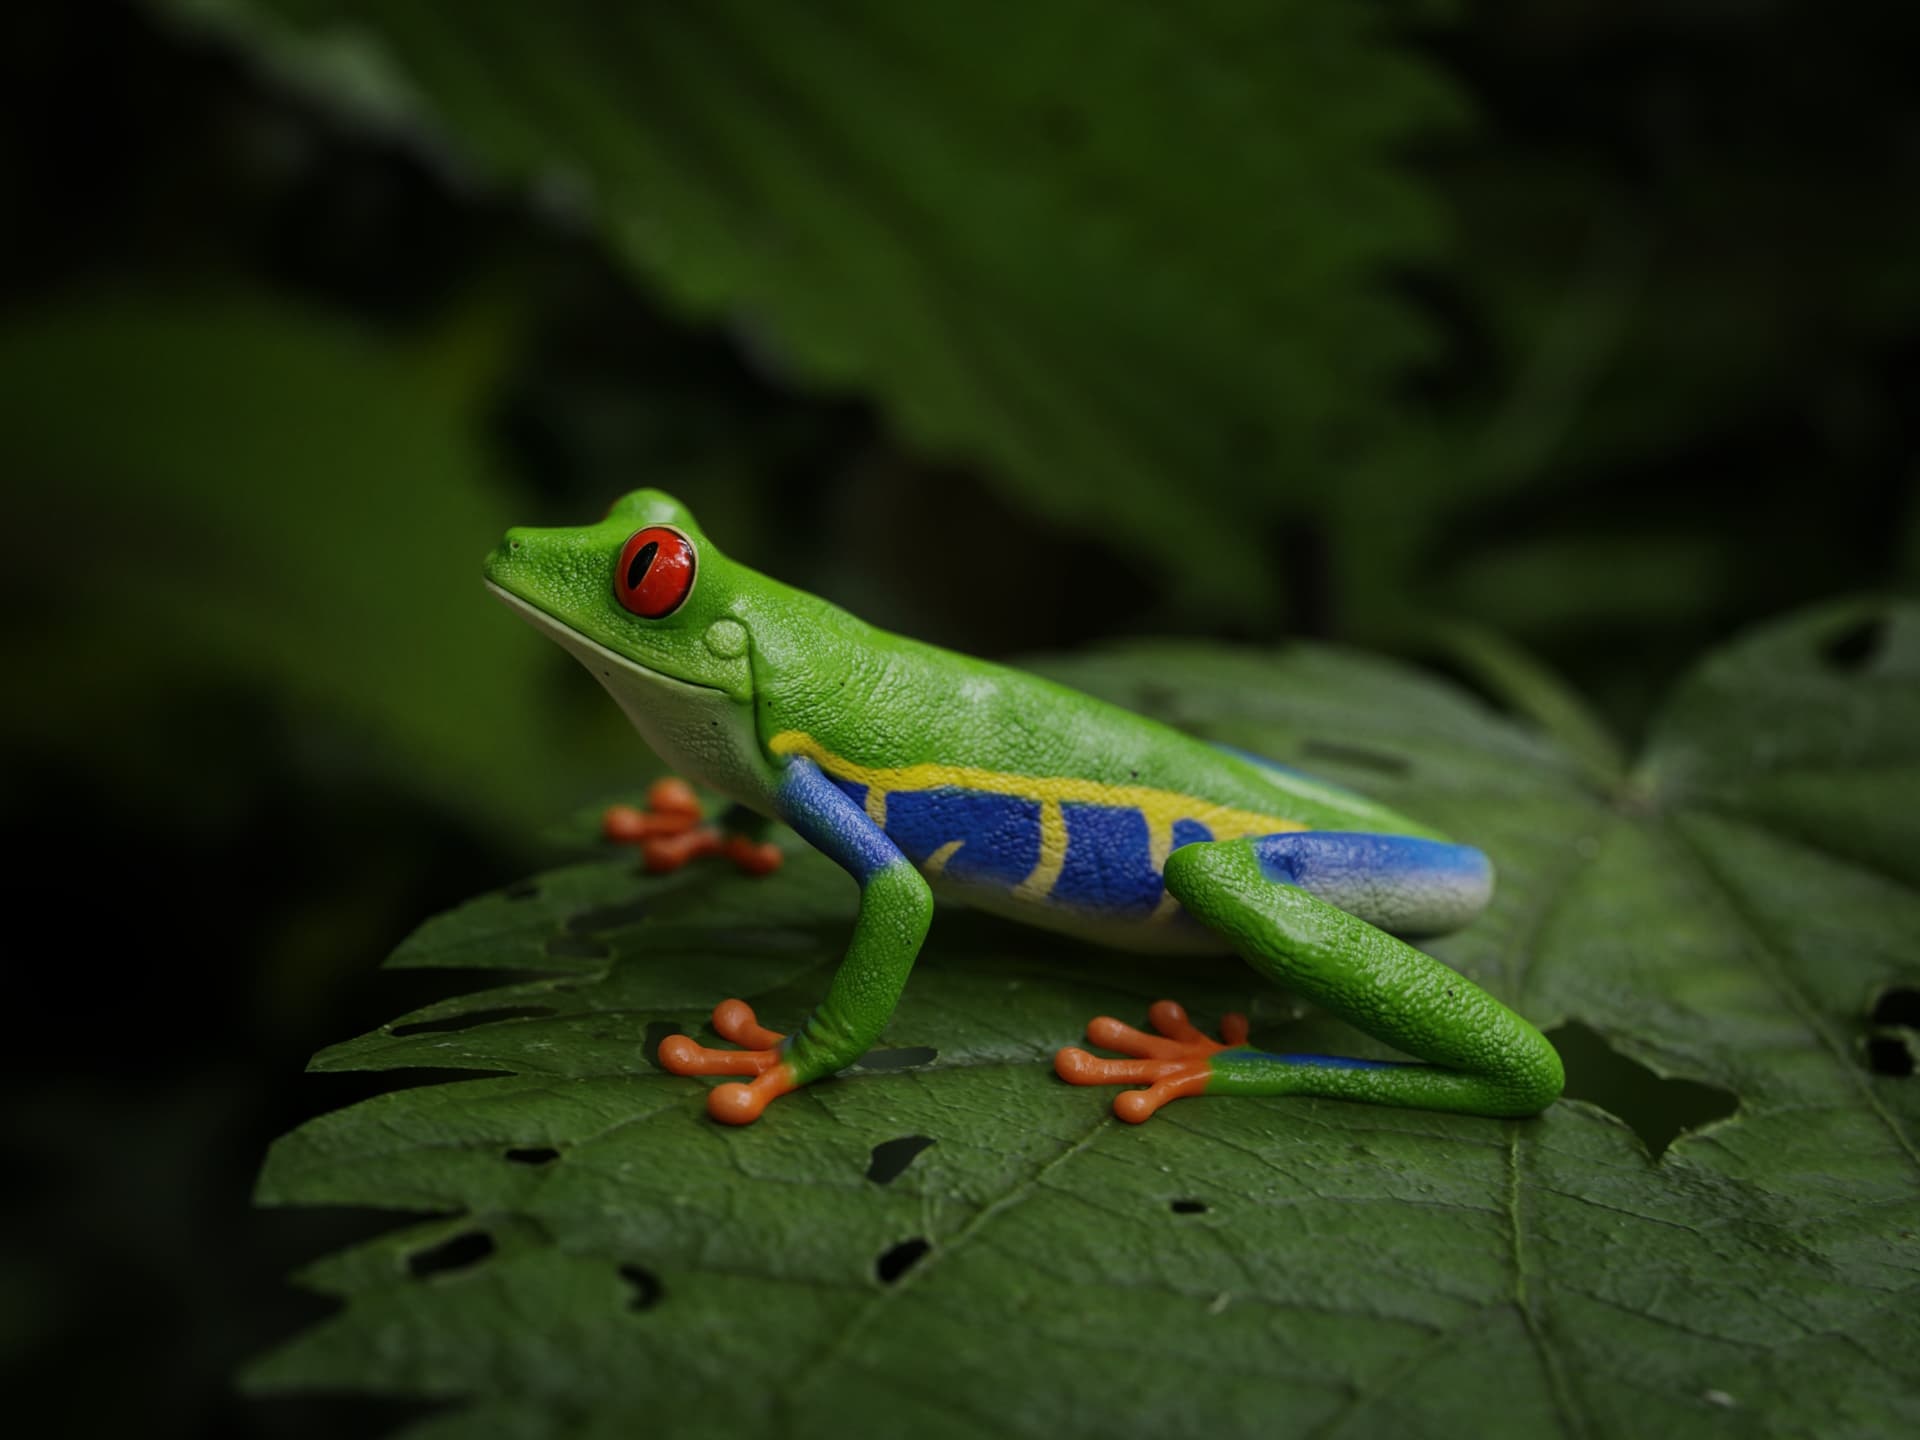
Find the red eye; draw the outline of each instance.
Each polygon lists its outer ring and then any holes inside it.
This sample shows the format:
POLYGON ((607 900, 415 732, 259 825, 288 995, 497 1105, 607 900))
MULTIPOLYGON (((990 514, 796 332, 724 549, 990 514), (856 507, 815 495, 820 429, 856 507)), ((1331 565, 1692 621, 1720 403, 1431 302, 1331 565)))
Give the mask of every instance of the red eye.
POLYGON ((679 531, 659 525, 638 530, 623 544, 613 577, 615 594, 624 608, 644 619, 661 619, 675 610, 689 595, 695 575, 695 552, 690 542, 679 531))

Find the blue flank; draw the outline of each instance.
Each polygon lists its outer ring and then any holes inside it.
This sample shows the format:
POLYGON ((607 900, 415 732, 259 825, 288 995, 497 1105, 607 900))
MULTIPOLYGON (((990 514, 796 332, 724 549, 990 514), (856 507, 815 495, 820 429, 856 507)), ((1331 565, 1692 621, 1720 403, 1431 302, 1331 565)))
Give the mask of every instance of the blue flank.
POLYGON ((1207 825, 1195 820, 1183 818, 1174 822, 1171 833, 1172 849, 1178 849, 1187 844, 1213 841, 1213 832, 1207 825))
MULTIPOLYGON (((941 868, 946 880, 1012 889, 1032 875, 1041 860, 1041 802, 1036 799, 949 786, 887 793, 884 831, 867 817, 868 786, 828 776, 813 762, 799 757, 789 764, 778 796, 784 817, 806 838, 861 879, 902 858, 923 869, 934 854, 958 841, 941 868)), ((1252 841, 1263 874, 1271 881, 1305 890, 1319 899, 1403 933, 1450 927, 1475 908, 1492 882, 1487 860, 1475 849, 1422 838, 1357 832, 1284 832, 1252 841)), ((1161 870, 1154 864, 1147 820, 1137 807, 1063 801, 1067 849, 1048 899, 1064 907, 1113 918, 1140 920, 1157 913, 1165 893, 1161 870)), ((1214 839, 1209 826, 1184 817, 1172 826, 1171 849, 1214 839)))
POLYGON ((1038 864, 1040 853, 1040 803, 1021 797, 944 787, 933 790, 892 792, 887 796, 886 834, 914 864, 922 864, 936 851, 955 840, 964 842, 945 864, 943 873, 954 880, 996 882, 1012 887, 1026 878, 1038 864))
POLYGON ((906 862, 899 848, 878 828, 840 786, 828 779, 816 764, 803 756, 789 761, 776 796, 781 818, 816 848, 842 866, 862 884, 889 865, 906 862))
POLYGON ((853 804, 864 811, 869 787, 863 784, 829 775, 830 782, 847 795, 853 804))
POLYGON ((1053 900, 1104 914, 1141 917, 1153 912, 1165 890, 1161 875, 1152 860, 1148 823, 1138 808, 1066 802, 1061 806, 1068 842, 1062 870, 1050 893, 1053 900))

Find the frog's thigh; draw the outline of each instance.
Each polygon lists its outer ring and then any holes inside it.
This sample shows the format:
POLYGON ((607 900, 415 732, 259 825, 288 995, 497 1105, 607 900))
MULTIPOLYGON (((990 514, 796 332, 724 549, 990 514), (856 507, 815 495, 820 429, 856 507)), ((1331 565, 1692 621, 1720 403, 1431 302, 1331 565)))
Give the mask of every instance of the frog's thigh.
POLYGON ((1270 863, 1275 840, 1310 841, 1309 835, 1191 844, 1171 854, 1164 870, 1167 888, 1193 916, 1226 938, 1255 968, 1384 1042, 1430 1063, 1385 1065, 1321 1056, 1221 1056, 1207 1093, 1308 1093, 1487 1114, 1533 1114, 1557 1097, 1563 1080, 1558 1055, 1533 1026, 1464 977, 1413 947, 1284 877, 1291 872, 1270 863), (1244 1086, 1233 1077, 1244 1068, 1244 1086))
POLYGON ((1378 928, 1400 935, 1432 935, 1460 928, 1481 912, 1492 896, 1493 870, 1485 854, 1471 847, 1417 837, 1388 834, 1308 831, 1260 836, 1251 842, 1262 872, 1270 881, 1295 886, 1378 928))

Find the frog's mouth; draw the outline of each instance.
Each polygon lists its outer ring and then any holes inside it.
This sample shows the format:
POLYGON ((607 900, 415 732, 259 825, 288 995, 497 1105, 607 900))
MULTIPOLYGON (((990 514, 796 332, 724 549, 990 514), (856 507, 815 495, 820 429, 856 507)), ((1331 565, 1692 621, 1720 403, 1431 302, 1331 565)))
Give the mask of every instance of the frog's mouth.
POLYGON ((726 695, 720 688, 683 680, 646 667, 579 632, 541 607, 490 579, 483 580, 487 590, 587 667, 624 706, 636 683, 643 688, 649 686, 706 696, 726 695))

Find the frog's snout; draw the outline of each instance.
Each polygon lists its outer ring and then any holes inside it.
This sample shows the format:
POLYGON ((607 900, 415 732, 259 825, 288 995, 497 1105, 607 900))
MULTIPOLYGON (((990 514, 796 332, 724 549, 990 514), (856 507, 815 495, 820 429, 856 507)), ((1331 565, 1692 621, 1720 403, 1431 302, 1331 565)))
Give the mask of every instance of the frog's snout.
POLYGON ((483 563, 483 573, 485 578, 497 584, 502 584, 526 552, 528 531, 523 528, 515 528, 509 530, 487 555, 483 563))

